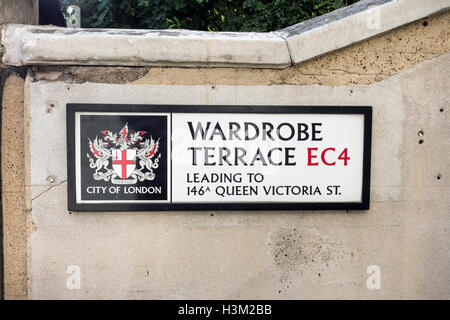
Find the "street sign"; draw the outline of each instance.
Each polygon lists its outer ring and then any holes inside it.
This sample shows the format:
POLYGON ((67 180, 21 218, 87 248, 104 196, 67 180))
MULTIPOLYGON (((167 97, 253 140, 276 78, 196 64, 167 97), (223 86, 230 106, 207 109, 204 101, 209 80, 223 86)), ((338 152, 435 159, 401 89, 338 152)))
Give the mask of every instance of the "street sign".
POLYGON ((258 210, 369 209, 371 130, 372 107, 286 106, 220 106, 67 104, 68 210, 73 211, 136 211, 191 210, 258 210))

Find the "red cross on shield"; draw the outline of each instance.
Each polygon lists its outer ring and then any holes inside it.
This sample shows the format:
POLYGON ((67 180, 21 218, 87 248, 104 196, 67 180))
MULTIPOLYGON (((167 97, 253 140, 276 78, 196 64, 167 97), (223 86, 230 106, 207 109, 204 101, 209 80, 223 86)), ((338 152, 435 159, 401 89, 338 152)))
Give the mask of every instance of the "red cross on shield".
POLYGON ((128 149, 122 150, 114 148, 111 149, 112 153, 112 165, 115 172, 121 179, 126 179, 132 174, 135 169, 136 165, 136 150, 132 149, 128 149))

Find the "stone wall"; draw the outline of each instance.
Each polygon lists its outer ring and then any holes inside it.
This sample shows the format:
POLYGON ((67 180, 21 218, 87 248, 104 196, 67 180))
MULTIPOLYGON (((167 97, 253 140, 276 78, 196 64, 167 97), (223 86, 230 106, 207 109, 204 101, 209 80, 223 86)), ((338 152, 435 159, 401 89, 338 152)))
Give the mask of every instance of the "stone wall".
MULTIPOLYGON (((27 236, 31 231, 27 230, 28 215, 25 206, 25 182, 26 172, 24 142, 24 121, 25 83, 24 78, 26 73, 20 70, 10 72, 4 82, 2 99, 1 103, 2 107, 1 155, 2 173, 2 195, 3 227, 4 232, 3 236, 4 274, 5 294, 4 299, 22 299, 27 297, 28 277, 28 247, 27 236)), ((2 71, 2 76, 7 72, 2 71)))
POLYGON ((367 85, 334 86, 322 85, 280 85, 264 86, 120 84, 98 83, 69 83, 62 81, 32 81, 30 85, 30 151, 27 158, 31 165, 29 190, 35 230, 30 234, 31 250, 32 297, 37 299, 48 298, 118 298, 142 299, 177 298, 271 298, 445 298, 449 296, 448 212, 449 208, 448 159, 448 80, 445 75, 450 63, 450 54, 444 54, 382 81, 367 85), (372 105, 374 110, 372 160, 371 207, 370 211, 226 212, 67 212, 65 139, 65 104, 70 102, 99 103, 169 104, 337 105, 372 105), (366 267, 378 264, 382 273, 382 290, 369 290, 366 286, 366 267), (68 290, 66 286, 66 267, 76 265, 81 268, 82 281, 81 290, 68 290))
MULTIPOLYGON (((4 257, 0 262, 3 278, 0 284, 0 288, 6 299, 22 299, 27 297, 28 288, 27 277, 27 229, 27 216, 24 205, 25 182, 23 178, 24 167, 23 144, 24 136, 23 132, 24 84, 24 69, 10 68, 0 62, 0 82, 3 86, 3 94, 0 93, 2 110, 1 110, 3 123, 2 130, 1 156, 2 166, 2 210, 12 214, 0 215, 3 221, 3 230, 0 234, 4 239, 2 253, 4 257), (8 262, 2 266, 3 260, 8 262), (4 283, 7 289, 2 288, 4 283)), ((39 0, 1 0, 0 5, 0 25, 8 23, 15 23, 35 25, 39 23, 39 0)), ((0 60, 3 58, 4 48, 0 45, 0 60)))
POLYGON ((444 11, 399 27, 383 34, 283 69, 232 67, 104 66, 77 66, 48 62, 30 66, 26 81, 13 78, 4 93, 4 105, 2 131, 2 164, 3 186, 11 192, 3 201, 7 235, 6 242, 11 244, 6 270, 11 270, 11 284, 7 283, 8 298, 58 299, 113 298, 141 299, 190 298, 244 299, 361 298, 438 298, 449 299, 450 293, 449 218, 449 121, 448 117, 450 56, 449 11, 444 11), (373 105, 373 127, 371 185, 371 209, 367 211, 159 212, 67 212, 67 177, 65 104, 82 103, 251 105, 373 105), (381 271, 381 289, 368 290, 367 283, 367 267, 378 265, 381 271), (81 269, 81 288, 72 290, 67 287, 68 267, 74 265, 81 269))

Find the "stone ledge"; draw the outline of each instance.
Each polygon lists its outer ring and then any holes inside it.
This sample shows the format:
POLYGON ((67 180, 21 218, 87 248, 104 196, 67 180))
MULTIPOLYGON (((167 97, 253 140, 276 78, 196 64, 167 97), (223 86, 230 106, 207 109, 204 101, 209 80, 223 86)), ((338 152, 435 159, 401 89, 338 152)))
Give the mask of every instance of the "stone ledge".
POLYGON ((6 64, 17 65, 61 64, 66 65, 109 65, 132 66, 231 66, 281 68, 288 66, 291 62, 285 41, 274 33, 217 33, 181 30, 132 30, 110 29, 74 29, 54 27, 38 27, 22 25, 8 25, 3 29, 2 42, 6 49, 3 60, 6 64))
POLYGON ((81 29, 20 25, 7 25, 2 28, 2 44, 5 48, 4 63, 10 65, 96 65, 119 66, 176 66, 195 67, 200 66, 223 67, 284 68, 292 64, 296 64, 364 40, 411 22, 449 8, 450 0, 367 0, 363 0, 355 4, 275 32, 265 33, 209 32, 182 30, 133 30, 111 29, 81 29))
POLYGON ((363 0, 351 6, 345 7, 330 13, 292 26, 276 32, 274 32, 286 40, 293 64, 299 63, 327 53, 373 37, 411 22, 450 8, 450 0, 363 0))

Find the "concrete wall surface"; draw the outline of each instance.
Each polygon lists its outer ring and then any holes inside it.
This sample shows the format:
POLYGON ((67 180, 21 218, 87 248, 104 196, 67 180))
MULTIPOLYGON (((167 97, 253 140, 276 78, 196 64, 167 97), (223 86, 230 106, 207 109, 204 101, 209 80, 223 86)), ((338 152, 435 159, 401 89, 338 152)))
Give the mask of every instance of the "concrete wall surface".
MULTIPOLYGON (((24 86, 24 81, 11 70, 5 70, 6 66, 0 62, 0 103, 3 122, 9 124, 2 127, 2 135, 1 152, 2 168, 7 168, 11 170, 2 170, 2 193, 0 197, 2 204, 0 215, 2 226, 0 226, 1 245, 0 262, 1 273, 0 278, 0 299, 22 299, 27 297, 27 242, 23 240, 23 234, 26 234, 26 217, 24 199, 24 180, 8 174, 20 171, 19 167, 23 170, 23 150, 22 146, 17 151, 17 144, 21 145, 23 141, 23 132, 17 130, 23 128, 24 86), (3 216, 3 212, 15 212, 16 214, 3 216), (21 197, 23 201, 14 201, 21 197), (4 260, 9 262, 4 264, 4 260)), ((11 23, 36 25, 39 21, 39 0, 0 0, 0 25, 11 23)), ((0 44, 0 61, 1 61, 6 50, 0 44)))
POLYGON ((2 121, 1 136, 1 161, 2 167, 1 186, 2 192, 1 199, 2 203, 1 214, 3 231, 1 235, 3 248, 2 252, 5 263, 1 266, 3 273, 3 281, 6 288, 4 292, 4 299, 23 299, 27 297, 28 289, 28 256, 27 243, 25 235, 29 233, 27 229, 27 212, 25 208, 25 158, 23 126, 24 122, 24 80, 26 72, 18 70, 4 69, 0 75, 4 77, 3 92, 1 103, 1 117, 2 121))
MULTIPOLYGON (((396 299, 401 298, 450 299, 449 204, 449 124, 450 80, 450 12, 447 0, 390 0, 363 0, 356 5, 268 34, 219 34, 174 30, 71 30, 63 28, 14 25, 3 26, 0 53, 6 66, 18 65, 17 74, 6 79, 2 96, 2 188, 5 294, 6 299, 76 299, 259 298, 263 299, 342 298, 396 299), (66 103, 85 103, 239 105, 296 105, 373 106, 373 127, 370 211, 324 211, 96 212, 67 212, 66 103), (380 272, 380 289, 370 289, 366 283, 375 269, 380 272), (179 50, 169 57, 156 44, 161 41, 179 50), (79 288, 71 282, 78 271, 81 280, 79 288), (63 46, 71 40, 74 51, 63 46), (191 49, 194 42, 200 51, 191 49)), ((34 1, 0 1, 0 22, 37 23, 25 20, 34 1), (10 8, 25 14, 10 15, 10 8)))
POLYGON ((267 299, 300 298, 450 298, 449 206, 450 172, 448 157, 450 124, 448 115, 450 54, 446 53, 381 81, 366 85, 249 85, 173 85, 90 83, 70 83, 59 78, 38 80, 38 75, 30 76, 25 89, 30 98, 25 110, 29 126, 29 149, 24 157, 29 166, 27 189, 27 199, 34 226, 30 231, 30 249, 31 299, 121 298, 129 299, 204 298, 262 298, 267 299), (373 128, 371 186, 371 207, 370 211, 226 212, 67 212, 65 104, 74 102, 87 103, 159 104, 346 105, 373 105, 373 128), (367 267, 378 265, 381 272, 381 288, 372 290, 367 287, 367 267), (74 265, 80 268, 81 282, 79 289, 68 289, 69 267, 74 265))

